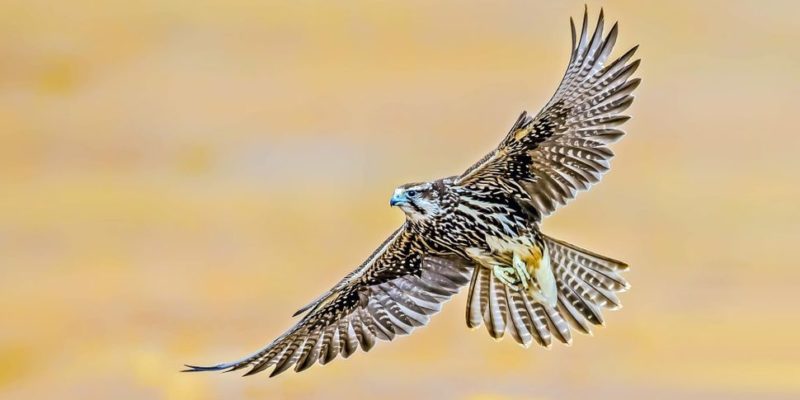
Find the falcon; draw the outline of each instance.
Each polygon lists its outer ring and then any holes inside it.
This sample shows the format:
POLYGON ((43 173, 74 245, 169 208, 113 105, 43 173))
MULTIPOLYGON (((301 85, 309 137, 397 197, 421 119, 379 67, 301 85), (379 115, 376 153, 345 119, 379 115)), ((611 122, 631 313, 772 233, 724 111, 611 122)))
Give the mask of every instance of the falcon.
POLYGON ((568 67, 554 95, 535 117, 523 111, 498 147, 460 175, 428 182, 406 184, 395 189, 389 203, 405 212, 406 220, 366 261, 326 292, 294 314, 302 317, 292 328, 260 350, 240 360, 206 367, 188 365, 186 371, 230 371, 250 368, 245 375, 251 375, 272 367, 270 377, 292 368, 301 372, 318 362, 325 365, 340 355, 345 359, 358 350, 368 351, 379 341, 390 341, 428 323, 430 316, 462 288, 467 285, 466 323, 471 329, 485 325, 490 335, 498 340, 507 333, 525 348, 534 343, 548 348, 555 340, 570 345, 573 331, 590 333, 592 326, 604 324, 601 310, 621 307, 617 294, 630 286, 620 274, 628 265, 544 234, 540 229, 541 220, 601 179, 613 155, 608 146, 625 135, 619 127, 631 117, 622 114, 633 102, 632 94, 641 81, 633 76, 640 62, 632 59, 637 46, 612 61, 608 59, 619 33, 616 22, 605 36, 602 9, 594 30, 589 32, 585 10, 579 36, 571 18, 572 45, 568 67))

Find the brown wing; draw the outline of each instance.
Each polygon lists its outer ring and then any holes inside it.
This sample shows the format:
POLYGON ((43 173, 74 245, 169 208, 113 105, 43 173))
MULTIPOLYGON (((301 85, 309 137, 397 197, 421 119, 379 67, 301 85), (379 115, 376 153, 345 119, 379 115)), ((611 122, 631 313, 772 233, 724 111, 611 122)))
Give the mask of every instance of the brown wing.
POLYGON ((370 350, 378 339, 388 341, 399 335, 409 334, 416 327, 427 324, 430 316, 439 311, 440 306, 468 282, 473 266, 461 257, 434 256, 426 254, 415 234, 400 228, 359 267, 328 292, 300 311, 310 310, 295 326, 261 350, 241 360, 207 367, 187 366, 189 371, 239 370, 248 366, 252 368, 244 375, 251 375, 275 365, 270 377, 276 375, 294 366, 295 371, 305 370, 317 362, 325 365, 341 353, 346 359, 360 347, 365 351, 370 350))
POLYGON ((540 215, 545 216, 575 197, 578 191, 585 190, 598 181, 609 168, 609 162, 614 153, 607 146, 625 134, 617 127, 630 118, 620 114, 631 105, 633 98, 631 94, 641 81, 630 78, 639 65, 639 60, 629 62, 635 51, 636 46, 614 61, 606 63, 618 34, 617 23, 613 25, 607 36, 603 38, 604 17, 601 9, 595 32, 589 37, 585 12, 580 37, 576 42, 575 24, 570 20, 573 44, 570 61, 565 74, 554 96, 536 117, 531 118, 524 111, 499 147, 459 177, 455 183, 464 186, 473 185, 477 187, 499 187, 530 201, 540 215))

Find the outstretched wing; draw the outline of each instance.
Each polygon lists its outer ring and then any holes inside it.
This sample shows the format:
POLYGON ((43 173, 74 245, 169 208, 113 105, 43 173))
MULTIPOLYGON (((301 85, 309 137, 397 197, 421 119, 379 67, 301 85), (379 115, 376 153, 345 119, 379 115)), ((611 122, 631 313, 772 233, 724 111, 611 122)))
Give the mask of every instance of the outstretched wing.
POLYGON ((595 30, 591 37, 587 28, 587 13, 584 14, 580 38, 576 40, 575 24, 570 20, 572 32, 572 52, 566 72, 555 94, 537 116, 532 118, 523 112, 499 147, 464 173, 455 182, 460 185, 491 189, 499 187, 530 202, 542 217, 575 197, 578 191, 585 190, 598 181, 609 168, 609 162, 613 155, 608 145, 622 137, 624 132, 617 127, 630 118, 621 114, 633 101, 632 93, 639 83, 640 79, 630 79, 639 64, 639 59, 631 62, 636 46, 611 63, 606 62, 617 38, 618 28, 616 22, 604 39, 603 34, 604 17, 602 10, 595 30))
POLYGON ((418 236, 401 227, 359 267, 328 292, 297 313, 309 311, 295 326, 261 350, 241 360, 207 367, 189 366, 186 371, 238 370, 249 366, 252 368, 244 375, 251 375, 275 365, 270 376, 274 376, 294 366, 295 371, 305 370, 317 362, 325 364, 336 358, 338 353, 347 358, 360 347, 365 351, 370 350, 377 340, 391 341, 395 336, 408 334, 416 327, 427 324, 429 316, 439 311, 440 306, 468 282, 473 265, 459 256, 439 256, 426 254, 418 236))

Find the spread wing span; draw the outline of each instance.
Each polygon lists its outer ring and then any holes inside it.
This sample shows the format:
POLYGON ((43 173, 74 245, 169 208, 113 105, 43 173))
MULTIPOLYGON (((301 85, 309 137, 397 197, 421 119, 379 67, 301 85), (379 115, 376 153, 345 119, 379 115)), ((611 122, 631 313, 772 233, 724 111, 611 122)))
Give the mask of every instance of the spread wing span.
POLYGON ((332 289, 297 313, 307 312, 296 325, 261 350, 238 361, 206 367, 187 365, 189 371, 239 370, 248 367, 252 368, 244 375, 250 375, 274 366, 270 376, 274 376, 294 366, 295 371, 303 371, 318 362, 325 364, 336 358, 339 353, 346 359, 360 347, 364 351, 370 350, 378 340, 390 341, 397 336, 411 333, 414 328, 427 324, 429 317, 439 311, 441 306, 469 281, 473 266, 468 260, 455 256, 436 256, 425 253, 416 235, 401 227, 391 236, 357 269, 348 275, 332 289))
POLYGON ((534 118, 523 112, 499 147, 489 154, 458 178, 456 184, 504 188, 530 202, 541 216, 546 216, 575 197, 578 191, 585 190, 598 181, 609 168, 609 161, 614 156, 608 145, 622 137, 625 133, 617 127, 630 118, 621 114, 633 103, 632 93, 640 83, 639 78, 630 79, 639 64, 639 60, 630 61, 638 47, 632 48, 614 61, 607 62, 618 35, 618 27, 616 23, 603 38, 604 19, 602 9, 594 32, 590 36, 587 24, 588 16, 584 13, 580 36, 576 37, 575 23, 570 19, 572 34, 572 51, 566 72, 553 97, 534 118))

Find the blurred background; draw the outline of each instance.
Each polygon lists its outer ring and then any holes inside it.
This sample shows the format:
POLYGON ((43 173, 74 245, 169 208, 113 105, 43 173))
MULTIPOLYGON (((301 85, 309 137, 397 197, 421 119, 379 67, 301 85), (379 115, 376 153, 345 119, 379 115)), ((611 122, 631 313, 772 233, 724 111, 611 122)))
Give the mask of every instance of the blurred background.
POLYGON ((178 373, 184 363, 208 364, 236 359, 261 347, 294 322, 290 315, 359 264, 404 218, 387 203, 396 185, 458 174, 497 144, 523 108, 535 113, 554 91, 569 57, 569 16, 580 17, 585 1, 223 2, 197 1, 5 1, 0 4, 0 395, 5 399, 71 398, 158 399, 273 398, 329 399, 350 398, 556 399, 595 398, 772 399, 800 397, 797 241, 800 237, 800 195, 796 96, 800 92, 799 1, 587 1, 593 18, 603 5, 608 20, 622 22, 616 54, 640 43, 642 83, 610 173, 601 184, 544 222, 547 233, 630 263, 632 290, 622 296, 624 311, 607 313, 607 326, 567 347, 521 349, 509 339, 496 344, 485 332, 465 329, 463 292, 428 327, 388 345, 299 374, 288 373, 279 377, 178 373))

